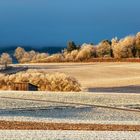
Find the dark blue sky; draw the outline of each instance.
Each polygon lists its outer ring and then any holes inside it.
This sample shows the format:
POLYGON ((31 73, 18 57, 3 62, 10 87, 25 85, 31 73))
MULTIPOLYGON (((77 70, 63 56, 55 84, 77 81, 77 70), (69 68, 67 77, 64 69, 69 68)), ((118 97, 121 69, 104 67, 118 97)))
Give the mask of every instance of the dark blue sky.
POLYGON ((140 0, 0 0, 0 46, 11 45, 50 46, 64 46, 68 40, 73 40, 77 43, 91 42, 96 43, 103 39, 110 39, 115 36, 122 37, 128 34, 134 34, 140 30, 140 0))

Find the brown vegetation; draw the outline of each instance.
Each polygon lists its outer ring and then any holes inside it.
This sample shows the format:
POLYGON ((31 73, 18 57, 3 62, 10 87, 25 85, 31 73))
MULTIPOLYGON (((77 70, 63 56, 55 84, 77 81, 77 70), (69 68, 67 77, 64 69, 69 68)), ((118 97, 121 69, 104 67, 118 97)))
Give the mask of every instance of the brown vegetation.
POLYGON ((80 85, 76 79, 72 77, 68 76, 63 73, 58 73, 48 74, 44 71, 34 70, 29 70, 25 72, 21 72, 11 75, 0 75, 0 89, 8 90, 12 89, 11 88, 12 83, 27 82, 32 84, 38 86, 39 90, 42 91, 76 91, 76 92, 80 91, 80 85))

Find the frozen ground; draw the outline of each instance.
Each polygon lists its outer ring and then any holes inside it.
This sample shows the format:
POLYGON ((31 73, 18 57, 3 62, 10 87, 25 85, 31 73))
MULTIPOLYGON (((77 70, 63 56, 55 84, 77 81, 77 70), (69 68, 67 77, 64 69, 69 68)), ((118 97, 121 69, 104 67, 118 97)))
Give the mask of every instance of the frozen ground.
POLYGON ((4 130, 5 131, 1 130, 0 133, 0 138, 4 140, 8 140, 8 139, 12 140, 16 139, 25 140, 25 139, 32 140, 30 139, 35 140, 41 139, 48 140, 140 140, 140 132, 127 132, 109 131, 48 131, 50 130, 44 131, 25 131, 19 130, 21 131, 15 130, 8 131, 4 130))
POLYGON ((8 120, 35 121, 54 122, 58 122, 85 123, 106 123, 111 124, 109 123, 116 124, 140 124, 140 112, 135 112, 119 110, 110 109, 98 107, 91 107, 84 105, 69 104, 66 102, 82 103, 102 105, 118 107, 124 108, 128 108, 129 105, 132 105, 139 106, 140 96, 139 94, 106 94, 100 93, 102 94, 96 93, 97 94, 89 93, 58 93, 36 92, 14 92, 8 91, 6 92, 0 92, 0 119, 3 120, 8 120), (65 102, 64 104, 60 103, 52 103, 47 101, 52 101, 65 102), (19 99, 11 99, 8 97, 17 98, 21 98, 19 99))
MULTIPOLYGON (((85 92, 74 93, 70 92, 67 93, 63 92, 38 92, 17 91, 19 92, 13 91, 0 91, 0 99, 1 97, 0 107, 1 109, 7 107, 17 107, 24 106, 22 107, 31 106, 38 106, 38 104, 45 105, 46 103, 40 101, 47 100, 50 101, 68 102, 77 103, 81 103, 101 105, 111 106, 118 107, 122 107, 131 105, 135 105, 139 106, 140 104, 140 94, 119 93, 101 93, 91 92, 93 93, 85 92), (26 101, 26 103, 25 104, 25 100, 15 100, 11 101, 7 99, 4 100, 2 97, 8 97, 15 98, 39 100, 39 101, 26 101)), ((48 106, 48 103, 47 104, 48 106)))

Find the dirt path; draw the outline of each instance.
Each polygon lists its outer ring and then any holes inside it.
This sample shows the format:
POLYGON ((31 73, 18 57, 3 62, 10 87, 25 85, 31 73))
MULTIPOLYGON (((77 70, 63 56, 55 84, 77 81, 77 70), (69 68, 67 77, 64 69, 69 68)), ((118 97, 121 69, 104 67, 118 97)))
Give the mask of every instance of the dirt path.
POLYGON ((26 122, 10 121, 0 121, 0 129, 2 130, 6 130, 4 129, 9 130, 83 130, 90 131, 88 130, 97 131, 140 131, 140 125, 121 125, 105 124, 78 124, 62 123, 50 123, 34 122, 26 122))

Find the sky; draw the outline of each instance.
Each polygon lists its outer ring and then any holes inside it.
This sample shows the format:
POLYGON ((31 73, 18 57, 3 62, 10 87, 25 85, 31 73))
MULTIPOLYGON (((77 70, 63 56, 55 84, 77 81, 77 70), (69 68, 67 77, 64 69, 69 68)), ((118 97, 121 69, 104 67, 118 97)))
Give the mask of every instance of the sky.
POLYGON ((116 36, 120 38, 130 34, 134 34, 140 31, 140 17, 139 19, 140 11, 140 0, 0 0, 0 46, 11 46, 15 45, 38 46, 65 46, 67 42, 72 40, 78 44, 87 43, 93 43, 95 44, 104 39, 110 39, 116 36))

